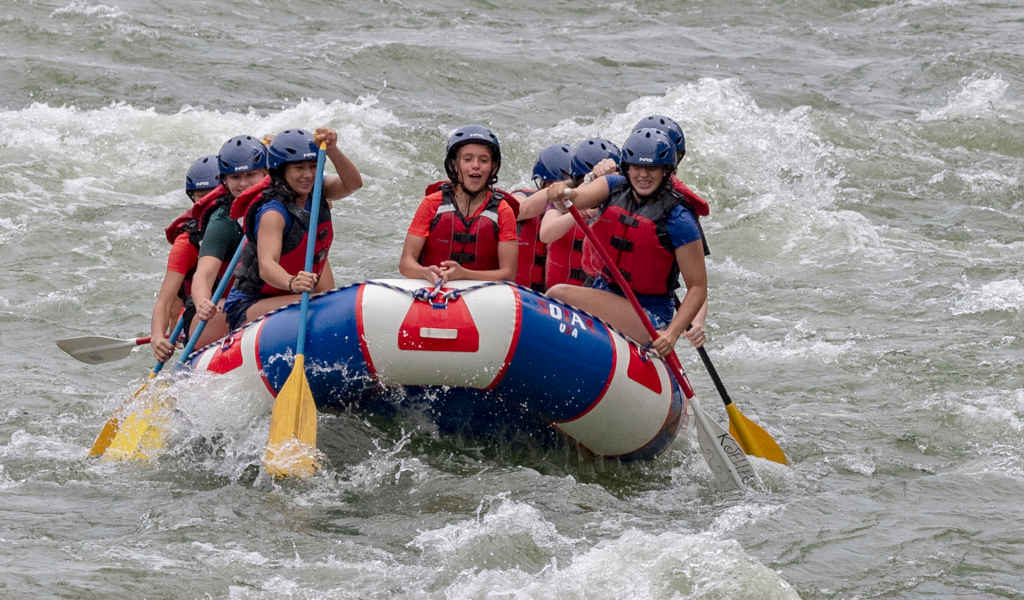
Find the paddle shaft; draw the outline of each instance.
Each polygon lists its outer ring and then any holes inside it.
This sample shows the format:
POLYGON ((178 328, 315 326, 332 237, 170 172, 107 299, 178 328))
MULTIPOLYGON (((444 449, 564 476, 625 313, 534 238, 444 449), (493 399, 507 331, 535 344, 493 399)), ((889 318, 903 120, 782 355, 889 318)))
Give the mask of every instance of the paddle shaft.
MULTIPOLYGON (((633 291, 603 245, 593 232, 575 206, 570 202, 566 201, 567 208, 571 214, 600 256, 605 265, 632 306, 652 340, 657 339, 658 333, 633 291)), ((694 391, 683 371, 681 363, 673 350, 664 358, 688 400, 694 396, 694 391)))
POLYGON ((705 349, 702 346, 697 348, 700 357, 726 407, 733 403, 732 401, 705 349))
MULTIPOLYGON (((326 153, 326 143, 321 143, 317 158, 316 177, 311 198, 310 221, 306 247, 304 270, 308 272, 312 271, 314 250, 319 216, 323 183, 323 175, 326 153)), ((304 355, 304 351, 306 336, 308 307, 310 294, 308 291, 304 291, 301 298, 299 322, 296 345, 296 355, 304 355)))
MULTIPOLYGON (((275 477, 293 476, 309 477, 319 468, 316 456, 316 405, 306 377, 304 352, 310 292, 303 291, 301 297, 295 356, 292 371, 278 392, 273 406, 264 463, 268 472, 275 477)), ((313 265, 313 255, 320 209, 326 148, 325 141, 319 146, 314 187, 310 199, 311 205, 304 268, 305 272, 311 272, 313 265)))

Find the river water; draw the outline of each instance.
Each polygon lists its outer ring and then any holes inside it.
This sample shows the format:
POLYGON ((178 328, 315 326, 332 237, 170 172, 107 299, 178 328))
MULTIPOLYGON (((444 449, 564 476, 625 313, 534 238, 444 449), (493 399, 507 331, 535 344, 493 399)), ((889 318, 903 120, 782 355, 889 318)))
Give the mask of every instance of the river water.
MULTIPOLYGON (((946 0, 495 2, 480 0, 274 3, 262 0, 1 0, 0 52, 0 598, 846 598, 1024 598, 1024 194, 1024 3, 946 0), (426 184, 440 178, 444 134, 462 123, 487 123, 502 140, 504 188, 524 186, 539 148, 599 135, 620 143, 637 120, 656 111, 678 119, 688 139, 680 176, 713 205, 704 225, 711 246, 709 352, 739 408, 780 442, 792 465, 753 461, 767 488, 737 496, 718 494, 694 444, 682 438, 654 462, 629 466, 584 459, 571 451, 527 448, 437 435, 422 415, 383 420, 356 414, 320 417, 319 430, 327 468, 307 482, 272 482, 258 468, 270 411, 244 383, 198 379, 174 385, 181 412, 166 453, 152 463, 112 463, 84 457, 105 418, 139 386, 154 360, 145 348, 118 362, 87 366, 60 352, 53 340, 91 334, 127 337, 145 334, 168 248, 162 230, 187 204, 181 181, 188 165, 232 136, 328 125, 363 174, 365 187, 335 206, 332 261, 339 284, 396 275, 400 243, 426 184)), ((681 343, 678 351, 706 411, 724 425, 725 413, 694 351, 681 343)))

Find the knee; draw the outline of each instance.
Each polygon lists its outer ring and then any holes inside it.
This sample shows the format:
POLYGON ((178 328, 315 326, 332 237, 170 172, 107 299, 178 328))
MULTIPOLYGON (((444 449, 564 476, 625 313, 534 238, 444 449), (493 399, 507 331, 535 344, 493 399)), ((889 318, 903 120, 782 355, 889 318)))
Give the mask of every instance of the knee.
POLYGON ((550 298, 564 302, 571 296, 571 288, 576 286, 565 284, 557 284, 546 291, 546 295, 550 298))

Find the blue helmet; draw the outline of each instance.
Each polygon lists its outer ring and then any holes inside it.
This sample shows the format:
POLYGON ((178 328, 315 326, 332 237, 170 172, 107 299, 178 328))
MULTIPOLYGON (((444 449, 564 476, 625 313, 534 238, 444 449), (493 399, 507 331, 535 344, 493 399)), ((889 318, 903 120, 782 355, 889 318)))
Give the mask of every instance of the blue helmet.
POLYGON ((659 129, 651 128, 642 128, 633 132, 623 144, 621 167, 628 165, 655 166, 667 166, 673 171, 676 165, 675 146, 668 136, 659 129))
POLYGON ((501 165, 501 154, 499 140, 492 131, 486 127, 475 125, 459 127, 449 135, 446 145, 446 155, 444 163, 446 173, 452 182, 456 181, 457 175, 454 165, 455 155, 459 147, 469 143, 476 143, 486 145, 491 151, 492 159, 495 165, 488 183, 490 186, 497 181, 497 175, 501 165))
POLYGON ((652 128, 659 129, 669 137, 670 141, 674 144, 677 157, 677 160, 682 159, 685 154, 685 136, 680 126, 675 120, 663 115, 653 115, 644 118, 635 125, 634 130, 646 128, 652 128))
POLYGON ((222 146, 217 156, 220 176, 235 173, 240 173, 267 168, 267 151, 260 139, 247 135, 232 137, 222 146))
POLYGON ((286 163, 312 161, 317 160, 318 148, 311 133, 302 129, 288 129, 273 137, 268 149, 268 167, 274 169, 286 163))
POLYGON ((555 144, 542 149, 533 168, 533 180, 539 189, 545 183, 572 179, 572 164, 574 153, 570 147, 564 144, 555 144))
POLYGON ((207 191, 216 187, 219 182, 219 168, 216 156, 210 155, 196 160, 190 167, 187 172, 185 182, 185 189, 186 193, 197 191, 207 191))
POLYGON ((582 177, 591 172, 595 165, 605 158, 612 158, 618 165, 621 158, 621 152, 618 146, 606 139, 600 138, 590 138, 579 143, 576 148, 572 162, 572 177, 582 177))

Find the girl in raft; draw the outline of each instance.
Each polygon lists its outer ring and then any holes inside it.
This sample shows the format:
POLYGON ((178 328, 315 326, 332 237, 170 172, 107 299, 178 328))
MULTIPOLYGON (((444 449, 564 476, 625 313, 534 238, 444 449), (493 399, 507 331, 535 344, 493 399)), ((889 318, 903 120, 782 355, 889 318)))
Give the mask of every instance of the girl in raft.
POLYGON ((223 307, 229 326, 234 329, 270 311, 296 301, 303 292, 325 291, 334 288, 334 276, 327 256, 334 237, 329 202, 347 196, 362 187, 362 179, 356 167, 337 147, 337 133, 332 129, 320 128, 313 133, 300 129, 289 129, 275 136, 268 149, 269 176, 237 198, 231 208, 231 218, 242 218, 248 243, 234 273, 236 281, 223 307), (318 147, 322 141, 327 145, 326 153, 339 175, 324 178, 321 198, 310 198, 314 187, 318 147), (318 222, 315 227, 314 265, 311 272, 303 270, 312 201, 321 202, 318 222))
MULTIPOLYGON (((707 285, 702 238, 695 215, 681 194, 674 189, 670 177, 676 166, 675 146, 661 130, 645 128, 633 132, 622 146, 621 175, 605 175, 574 189, 562 181, 547 188, 552 202, 568 200, 581 209, 598 207, 602 213, 592 228, 623 275, 658 332, 658 338, 651 340, 642 323, 607 268, 589 282, 589 287, 561 284, 549 289, 548 295, 592 313, 641 343, 650 342, 655 351, 664 356, 673 350, 676 342, 706 301, 707 285), (686 286, 686 294, 676 310, 674 290, 679 286, 680 273, 686 286)), ((588 240, 584 245, 584 263, 596 265, 604 264, 588 240)))
POLYGON ((408 278, 425 279, 433 284, 458 279, 483 280, 514 280, 516 276, 518 251, 516 216, 510 204, 516 201, 508 194, 494 187, 501 164, 501 152, 497 137, 486 127, 470 125, 455 130, 448 138, 444 166, 450 180, 433 184, 428 187, 407 232, 399 265, 400 274, 408 278))

